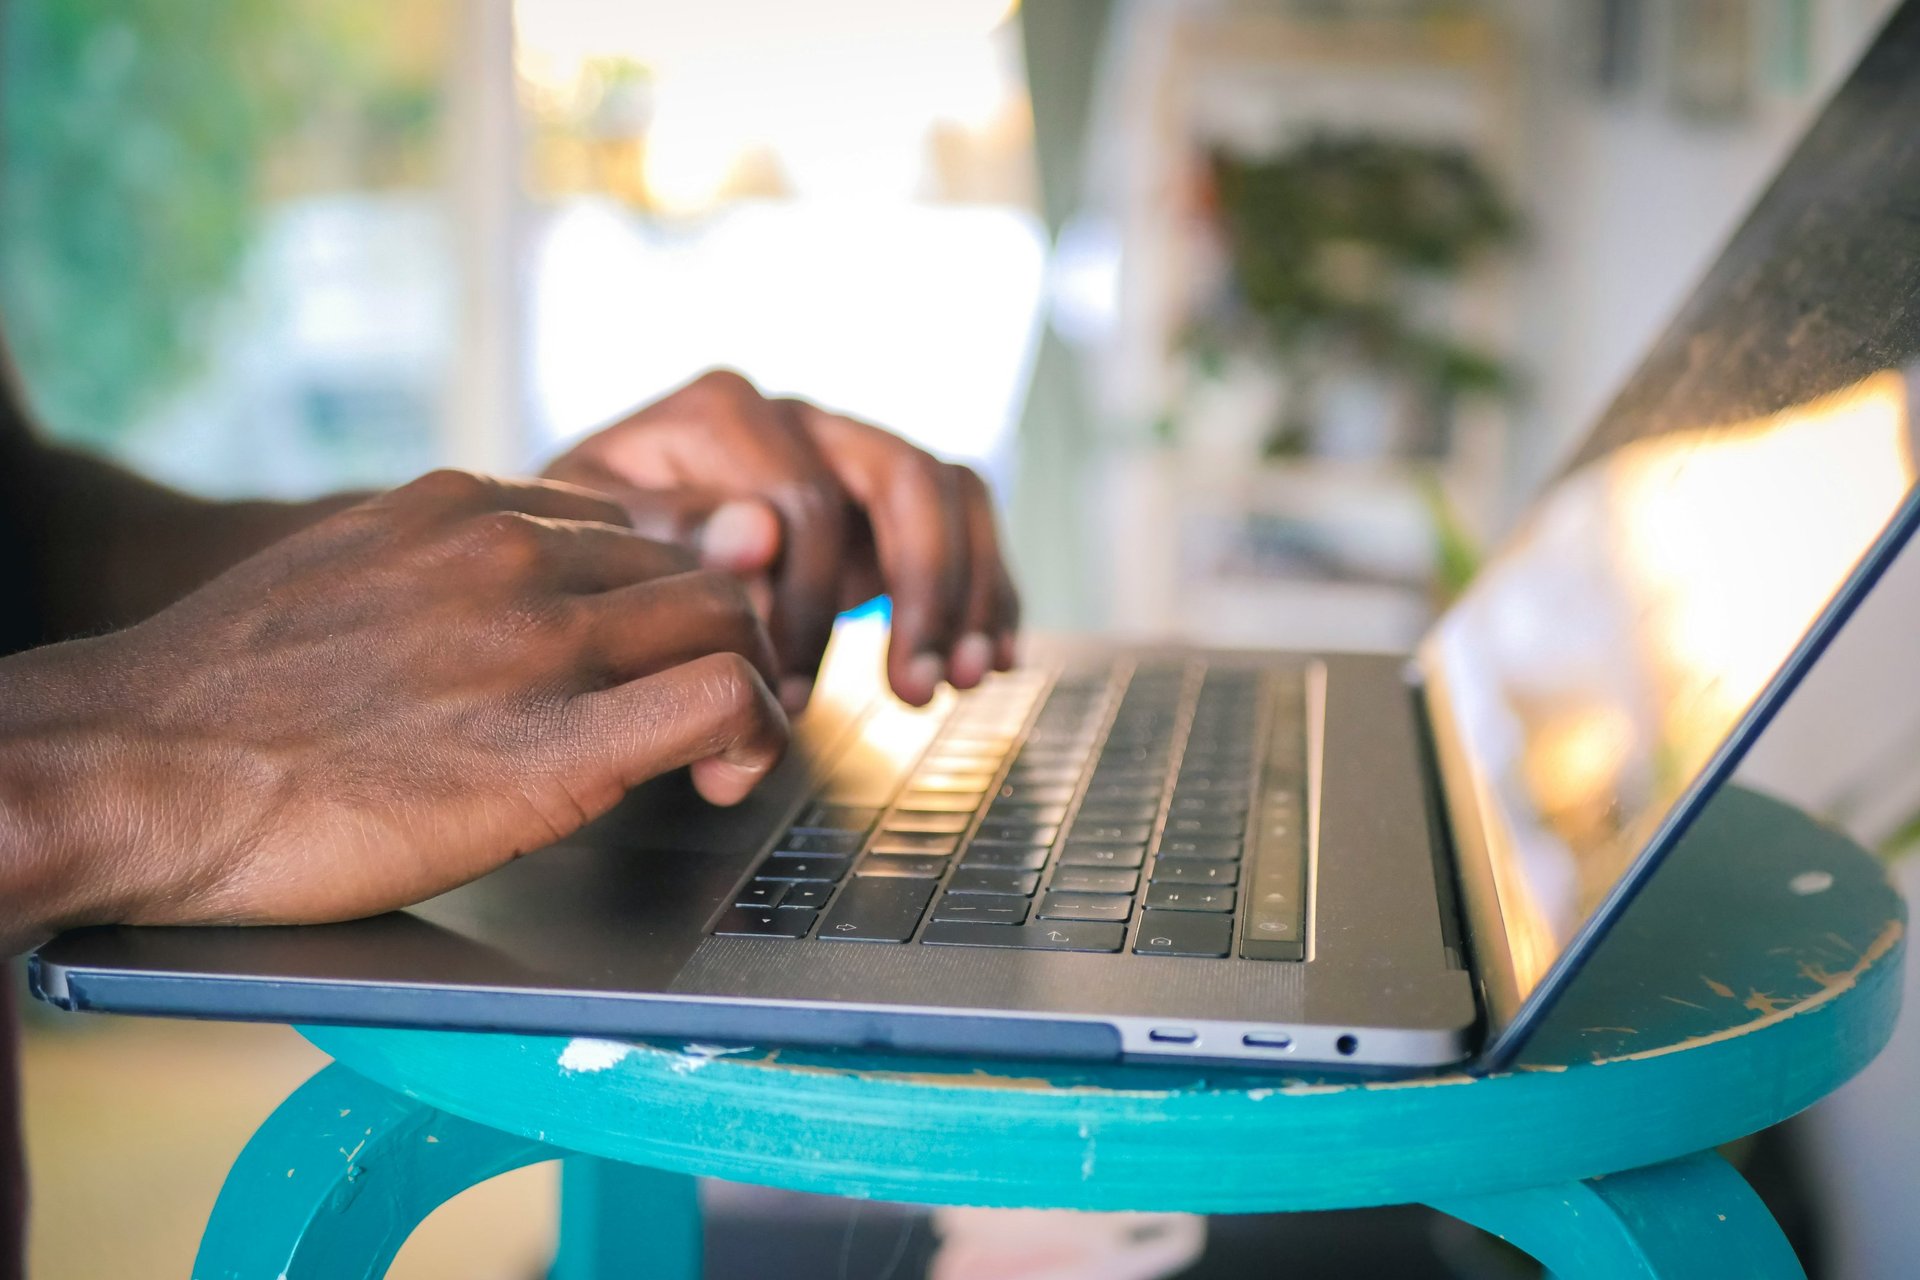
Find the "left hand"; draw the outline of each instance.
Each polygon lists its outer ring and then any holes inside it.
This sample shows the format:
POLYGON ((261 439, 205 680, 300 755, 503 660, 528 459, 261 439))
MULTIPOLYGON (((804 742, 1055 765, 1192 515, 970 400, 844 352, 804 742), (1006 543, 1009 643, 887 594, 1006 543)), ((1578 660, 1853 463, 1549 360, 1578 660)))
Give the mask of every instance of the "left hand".
POLYGON ((585 440, 554 462, 545 475, 611 495, 630 511, 637 531, 694 548, 706 564, 764 584, 781 678, 777 692, 789 712, 806 705, 836 613, 884 591, 892 595, 894 608, 887 676, 896 694, 917 706, 929 701, 942 679, 964 689, 1013 664, 1019 602, 1001 555, 989 491, 971 468, 943 462, 886 431, 796 399, 768 399, 740 375, 713 371, 585 440))

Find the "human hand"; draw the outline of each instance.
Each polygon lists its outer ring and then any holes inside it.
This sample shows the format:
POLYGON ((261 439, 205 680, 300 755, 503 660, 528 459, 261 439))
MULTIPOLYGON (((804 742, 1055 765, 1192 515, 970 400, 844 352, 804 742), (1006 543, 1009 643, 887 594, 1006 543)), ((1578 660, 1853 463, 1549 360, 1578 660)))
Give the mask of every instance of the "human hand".
POLYGON ((942 462, 886 431, 798 400, 767 398, 739 375, 715 371, 586 439, 553 463, 547 476, 607 493, 622 503, 641 532, 696 548, 705 564, 762 584, 781 678, 776 688, 789 712, 804 708, 836 613, 884 591, 894 600, 887 676, 897 695, 923 705, 944 679, 964 689, 1013 664, 1019 604, 999 548, 990 496, 979 476, 967 467, 942 462))
POLYGON ((562 484, 504 482, 442 471, 338 514, 260 553, 148 620, 125 631, 31 651, 0 663, 0 784, 0 802, 0 856, 14 831, 31 832, 28 883, 0 912, 0 936, 86 923, 316 922, 356 917, 421 901, 564 836, 614 805, 636 783, 685 764, 702 795, 720 804, 741 800, 780 757, 787 723, 766 686, 777 672, 766 631, 733 575, 698 568, 689 552, 637 536, 616 504, 562 484))

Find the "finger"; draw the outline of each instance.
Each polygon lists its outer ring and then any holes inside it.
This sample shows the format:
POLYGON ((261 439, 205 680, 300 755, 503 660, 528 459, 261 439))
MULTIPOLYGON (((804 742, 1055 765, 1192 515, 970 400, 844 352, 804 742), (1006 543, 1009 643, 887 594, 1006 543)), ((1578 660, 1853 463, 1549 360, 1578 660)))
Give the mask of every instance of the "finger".
POLYGON ((699 530, 695 540, 703 562, 710 567, 738 574, 763 574, 776 564, 782 547, 782 530, 779 516, 768 503, 755 499, 731 499, 714 509, 699 530))
POLYGON ((614 778, 626 789, 675 768, 691 764, 694 784, 704 797, 715 804, 737 804, 778 762, 788 742, 788 720, 751 664, 734 653, 712 654, 641 680, 577 697, 572 703, 586 767, 614 778))
POLYGON ((730 497, 713 489, 688 487, 669 489, 641 488, 623 483, 609 474, 595 487, 617 501, 627 513, 634 530, 648 537, 673 542, 697 551, 703 564, 741 574, 765 573, 773 567, 781 552, 782 536, 780 517, 769 503, 755 498, 730 497))
POLYGON ((615 683, 640 678, 716 653, 732 653, 748 661, 764 682, 773 687, 782 675, 767 629, 755 610, 745 586, 736 577, 717 571, 695 571, 628 586, 590 599, 584 606, 588 629, 586 650, 615 683))
POLYGON ((951 679, 956 686, 967 689, 979 683, 991 669, 1011 665, 1000 661, 1011 647, 1018 616, 1018 600, 1001 551, 990 492, 981 477, 969 467, 953 465, 963 505, 970 547, 965 602, 951 659, 951 679))
POLYGON ((773 576, 773 637, 785 673, 778 689, 782 703, 795 713, 806 705, 836 619, 850 520, 850 497, 840 478, 805 426, 803 415, 811 408, 792 401, 772 403, 780 429, 766 434, 781 474, 791 479, 762 495, 777 509, 782 526, 782 554, 773 576))
POLYGON ((882 579, 893 598, 894 618, 888 657, 888 675, 896 693, 912 704, 925 704, 948 673, 948 659, 964 604, 970 551, 964 506, 953 470, 910 444, 867 424, 814 409, 805 418, 856 505, 866 514, 882 579))
POLYGON ((692 572, 699 567, 699 559, 685 548, 640 535, 625 527, 603 523, 523 517, 539 534, 544 554, 545 585, 582 594, 607 592, 630 585, 692 572))
POLYGON ((449 512, 475 514, 486 511, 515 511, 532 516, 630 526, 631 520, 622 505, 590 489, 563 482, 547 480, 507 480, 451 469, 432 471, 376 500, 398 506, 415 507, 440 515, 449 512))

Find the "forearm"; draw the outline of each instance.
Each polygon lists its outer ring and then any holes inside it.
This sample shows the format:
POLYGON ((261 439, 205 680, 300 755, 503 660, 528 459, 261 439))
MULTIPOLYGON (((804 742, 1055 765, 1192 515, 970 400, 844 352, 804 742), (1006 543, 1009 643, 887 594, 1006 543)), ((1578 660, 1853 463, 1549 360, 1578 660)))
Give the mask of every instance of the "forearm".
POLYGON ((78 452, 44 445, 34 448, 28 483, 22 486, 30 551, 37 563, 41 615, 49 640, 125 626, 152 614, 259 549, 359 499, 357 494, 335 495, 308 502, 211 502, 175 491, 78 452))

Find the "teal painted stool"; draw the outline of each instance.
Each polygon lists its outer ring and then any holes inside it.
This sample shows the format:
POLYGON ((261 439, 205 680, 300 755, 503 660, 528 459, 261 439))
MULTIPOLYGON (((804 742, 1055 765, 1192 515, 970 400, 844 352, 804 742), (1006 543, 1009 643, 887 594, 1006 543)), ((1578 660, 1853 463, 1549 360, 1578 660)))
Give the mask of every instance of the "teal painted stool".
POLYGON ((1724 792, 1513 1072, 1480 1080, 1455 1076, 1386 1083, 1144 1067, 1070 1067, 493 1035, 312 1027, 302 1033, 336 1059, 274 1112, 239 1157, 215 1208, 196 1263, 195 1280, 370 1280, 381 1275, 418 1221, 461 1189, 521 1165, 565 1159, 556 1280, 692 1280, 701 1267, 694 1174, 838 1195, 935 1204, 1244 1213, 1423 1202, 1507 1238, 1563 1277, 1801 1276, 1800 1268, 1764 1206, 1713 1148, 1795 1114, 1860 1070, 1886 1042, 1898 1011, 1904 907, 1873 859, 1839 835, 1772 801, 1741 792, 1724 792))

